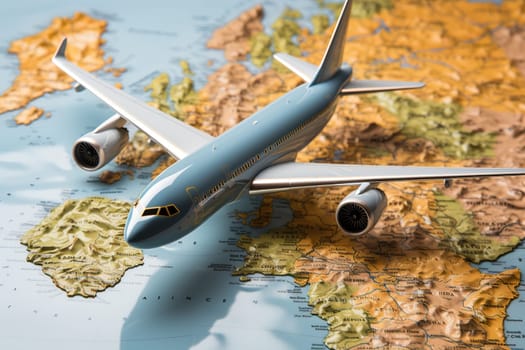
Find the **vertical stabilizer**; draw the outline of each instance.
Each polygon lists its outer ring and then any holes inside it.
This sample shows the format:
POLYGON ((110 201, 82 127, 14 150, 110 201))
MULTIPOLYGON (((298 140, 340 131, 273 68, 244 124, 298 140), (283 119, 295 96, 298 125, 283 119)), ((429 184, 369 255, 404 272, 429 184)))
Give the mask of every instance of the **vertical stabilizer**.
POLYGON ((352 0, 346 0, 341 11, 341 12, 328 46, 320 66, 314 78, 311 82, 310 85, 318 84, 330 79, 341 66, 342 62, 347 29, 351 13, 352 0))

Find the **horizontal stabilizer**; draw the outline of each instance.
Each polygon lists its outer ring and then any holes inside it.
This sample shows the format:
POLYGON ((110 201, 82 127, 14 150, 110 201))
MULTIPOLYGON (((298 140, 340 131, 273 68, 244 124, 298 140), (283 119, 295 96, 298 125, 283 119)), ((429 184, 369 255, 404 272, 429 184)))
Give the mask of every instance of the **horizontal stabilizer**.
POLYGON ((426 84, 419 82, 391 81, 381 80, 351 80, 342 88, 341 94, 353 94, 368 93, 401 90, 421 88, 426 84))
POLYGON ((313 78, 318 68, 316 65, 306 62, 296 57, 283 53, 278 53, 274 55, 275 59, 286 67, 293 72, 299 76, 306 82, 310 82, 313 78))

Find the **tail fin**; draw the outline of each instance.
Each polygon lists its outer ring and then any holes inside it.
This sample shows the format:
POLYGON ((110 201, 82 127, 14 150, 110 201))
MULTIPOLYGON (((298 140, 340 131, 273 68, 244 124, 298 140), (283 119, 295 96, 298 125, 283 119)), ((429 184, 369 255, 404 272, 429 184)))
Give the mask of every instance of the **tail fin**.
POLYGON ((351 14, 352 0, 346 0, 343 6, 338 20, 322 61, 318 70, 310 84, 313 85, 329 80, 336 72, 340 67, 342 63, 344 49, 348 24, 351 14))
MULTIPOLYGON (((280 53, 273 55, 277 60, 312 86, 326 81, 331 79, 340 67, 342 63, 347 29, 351 11, 352 0, 346 0, 341 11, 340 15, 322 61, 319 67, 287 54, 280 53)), ((420 82, 390 81, 368 80, 349 80, 343 87, 340 93, 344 95, 411 89, 420 88, 425 85, 420 82)))

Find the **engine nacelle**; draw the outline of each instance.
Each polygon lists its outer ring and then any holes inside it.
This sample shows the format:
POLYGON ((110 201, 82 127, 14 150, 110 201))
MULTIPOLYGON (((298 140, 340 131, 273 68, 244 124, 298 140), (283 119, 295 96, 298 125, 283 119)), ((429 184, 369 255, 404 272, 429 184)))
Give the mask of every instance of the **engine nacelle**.
POLYGON ((336 220, 339 227, 347 234, 355 236, 369 232, 375 225, 378 221, 387 204, 387 198, 385 194, 382 190, 376 188, 372 188, 362 192, 354 191, 344 198, 340 203, 336 211, 336 220))
POLYGON ((128 130, 124 128, 109 128, 107 129, 88 133, 77 140, 73 146, 73 158, 80 168, 89 171, 93 171, 98 170, 118 155, 118 153, 122 150, 129 140, 128 130))

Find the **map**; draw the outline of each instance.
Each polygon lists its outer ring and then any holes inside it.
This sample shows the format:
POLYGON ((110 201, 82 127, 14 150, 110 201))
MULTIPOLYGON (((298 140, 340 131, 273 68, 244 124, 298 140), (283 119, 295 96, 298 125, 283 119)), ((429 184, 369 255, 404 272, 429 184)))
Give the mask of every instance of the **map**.
MULTIPOLYGON (((217 136, 302 81, 270 58, 273 52, 287 52, 317 64, 321 59, 341 3, 319 0, 251 1, 221 0, 127 2, 93 0, 88 3, 22 0, 3 5, 0 39, 0 325, 0 348, 150 349, 372 349, 525 349, 525 179, 516 177, 466 180, 381 184, 390 201, 379 223, 369 234, 355 238, 344 235, 335 225, 334 208, 354 188, 312 189, 267 196, 246 196, 226 207, 185 238, 161 248, 141 251, 127 246, 121 235, 128 208, 153 176, 175 161, 131 126, 132 139, 116 159, 99 172, 87 173, 76 167, 69 152, 74 141, 115 113, 93 95, 72 88, 72 81, 48 61, 64 35, 69 38, 68 58, 106 81, 175 117, 217 136)), ((355 0, 344 60, 353 66, 355 78, 424 81, 427 87, 415 91, 343 97, 327 128, 297 156, 299 161, 401 165, 525 167, 525 8, 521 0, 504 0, 500 2, 391 0, 355 0)))

